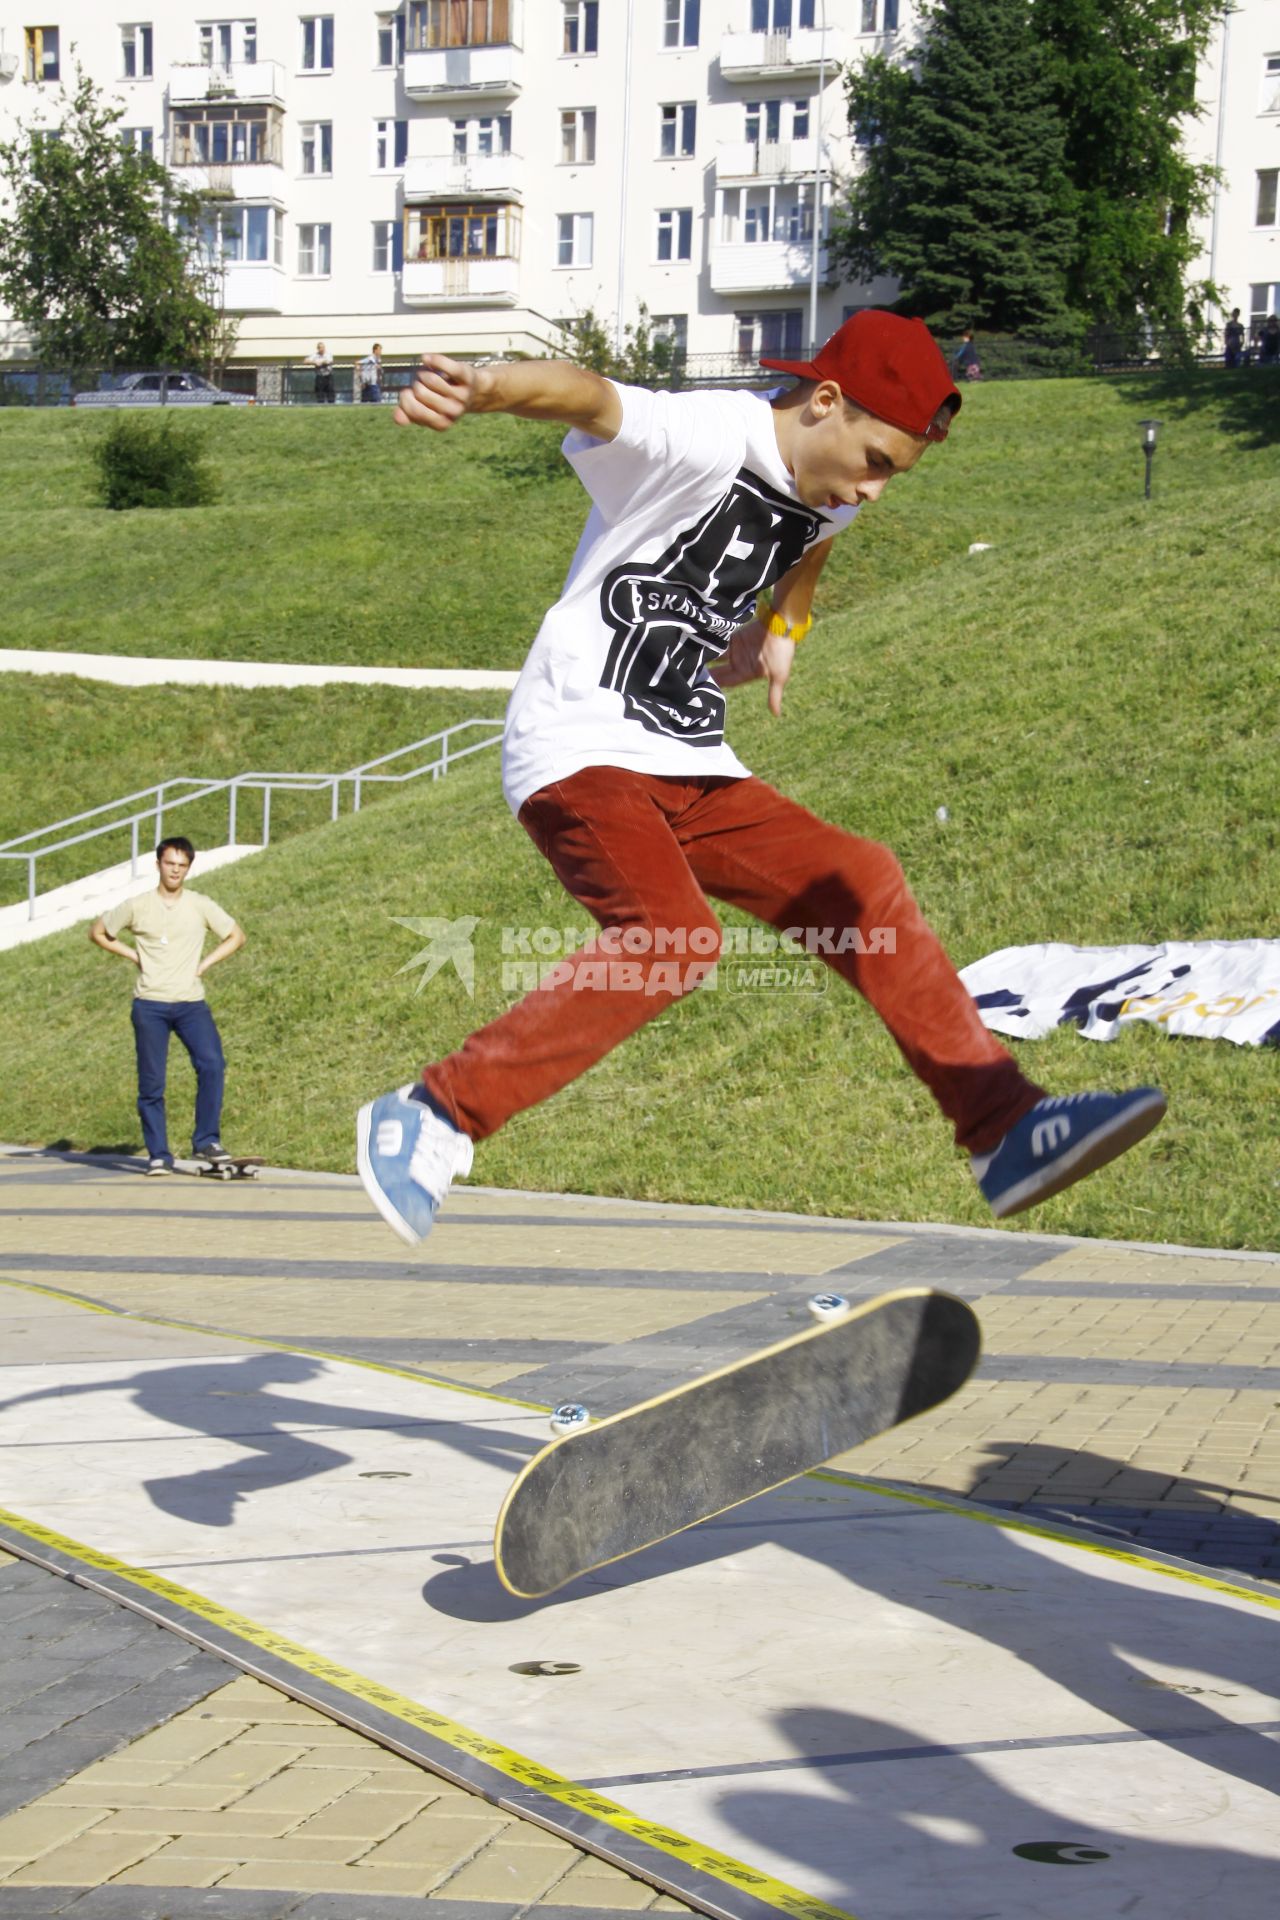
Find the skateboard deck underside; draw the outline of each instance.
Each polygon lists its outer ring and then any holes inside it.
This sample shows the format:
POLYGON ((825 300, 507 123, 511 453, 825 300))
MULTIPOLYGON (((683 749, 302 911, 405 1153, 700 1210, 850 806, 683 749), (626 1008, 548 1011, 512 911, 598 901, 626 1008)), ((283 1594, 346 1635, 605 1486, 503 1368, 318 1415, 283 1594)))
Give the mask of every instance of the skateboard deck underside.
POLYGON ((173 1164, 174 1171, 181 1174, 225 1180, 241 1178, 256 1178, 263 1162, 259 1157, 244 1157, 234 1158, 221 1166, 198 1156, 175 1157, 173 1164))
POLYGON ((738 1364, 565 1438, 542 1451, 514 1482, 498 1518, 494 1557, 503 1584, 522 1597, 541 1597, 590 1569, 609 1563, 788 1481, 949 1397, 972 1373, 980 1347, 977 1319, 963 1300, 921 1289, 881 1297, 836 1323, 807 1332, 738 1364))

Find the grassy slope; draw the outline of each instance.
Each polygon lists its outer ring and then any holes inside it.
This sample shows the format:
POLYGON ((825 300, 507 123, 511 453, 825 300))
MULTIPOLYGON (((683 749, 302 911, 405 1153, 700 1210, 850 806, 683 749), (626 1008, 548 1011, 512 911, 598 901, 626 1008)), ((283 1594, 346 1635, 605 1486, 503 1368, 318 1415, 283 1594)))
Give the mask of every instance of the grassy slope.
MULTIPOLYGON (((1277 457, 1253 408, 1266 393, 1217 381, 1176 390, 1077 384, 980 390, 967 398, 964 430, 847 539, 777 726, 752 687, 734 695, 734 742, 754 766, 824 812, 896 846, 927 910, 960 963, 1003 944, 1053 938, 1092 941, 1274 934, 1280 902, 1276 823, 1274 634, 1267 631, 1277 457), (1135 418, 1149 410, 1166 420, 1154 502, 1142 503, 1135 418), (967 560, 964 546, 981 537, 994 550, 967 560)), ((230 871, 216 893, 250 928, 251 946, 213 985, 232 1060, 227 1136, 289 1163, 350 1166, 352 1107, 501 1008, 500 927, 580 919, 501 807, 492 764, 478 763, 439 787, 406 794, 230 871), (449 974, 422 991, 400 969, 420 943, 394 917, 478 915, 476 1000, 449 974)), ((961 1162, 885 1036, 853 995, 703 995, 660 1019, 550 1106, 527 1114, 479 1152, 476 1177, 495 1182, 917 1219, 984 1220, 961 1162)), ((1018 1050, 1026 1069, 1058 1090, 1155 1078, 1171 1092, 1171 1120, 1137 1155, 1030 1216, 1037 1229, 1234 1246, 1276 1245, 1275 1056, 1137 1031, 1104 1048, 1065 1032, 1018 1050)), ((122 971, 70 935, 0 959, 0 1137, 108 1143, 137 1139, 122 971)), ((174 1095, 185 1099, 188 1071, 175 1060, 174 1095)))

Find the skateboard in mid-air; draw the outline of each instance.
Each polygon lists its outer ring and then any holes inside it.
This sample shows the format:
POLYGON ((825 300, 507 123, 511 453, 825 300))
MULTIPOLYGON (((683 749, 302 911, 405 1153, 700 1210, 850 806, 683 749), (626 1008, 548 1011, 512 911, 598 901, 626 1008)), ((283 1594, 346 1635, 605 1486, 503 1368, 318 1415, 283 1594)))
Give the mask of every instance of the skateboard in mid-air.
POLYGON ((808 1303, 820 1325, 593 1425, 582 1406, 564 1405, 551 1418, 558 1437, 527 1464, 507 1492, 495 1528, 495 1564, 503 1586, 520 1598, 541 1598, 592 1570, 616 1561, 793 1479, 946 1400, 969 1378, 980 1356, 980 1329, 968 1304, 942 1291, 914 1288, 888 1293, 853 1308, 838 1295, 817 1295, 808 1303))
POLYGON ((264 1160, 259 1156, 229 1156, 224 1159, 212 1159, 200 1154, 182 1158, 176 1156, 172 1164, 176 1173, 226 1180, 257 1177, 264 1160))

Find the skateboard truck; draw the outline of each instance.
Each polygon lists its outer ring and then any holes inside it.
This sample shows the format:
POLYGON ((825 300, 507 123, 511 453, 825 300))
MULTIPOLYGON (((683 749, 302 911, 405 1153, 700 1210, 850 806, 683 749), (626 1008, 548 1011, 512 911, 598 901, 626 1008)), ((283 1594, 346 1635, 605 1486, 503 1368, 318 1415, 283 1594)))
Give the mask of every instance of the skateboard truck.
POLYGON ((563 1435, 577 1431, 589 1424, 590 1416, 587 1408, 579 1403, 563 1403, 555 1408, 550 1417, 550 1425, 554 1434, 563 1435))
POLYGON ((835 1293, 820 1293, 810 1297, 807 1303, 810 1313, 820 1324, 829 1324, 844 1317, 850 1311, 850 1302, 846 1297, 835 1293))

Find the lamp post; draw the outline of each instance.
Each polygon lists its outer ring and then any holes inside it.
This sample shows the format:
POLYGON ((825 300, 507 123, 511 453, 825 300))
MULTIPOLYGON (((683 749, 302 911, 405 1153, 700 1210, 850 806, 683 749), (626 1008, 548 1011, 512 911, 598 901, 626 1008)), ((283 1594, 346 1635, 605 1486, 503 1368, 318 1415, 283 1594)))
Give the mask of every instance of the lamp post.
POLYGON ((1153 419, 1146 419, 1139 422, 1143 436, 1143 448, 1145 456, 1145 478, 1144 497, 1150 500, 1152 487, 1152 468, 1157 439, 1157 433, 1161 423, 1153 419))
POLYGON ((814 126, 815 154, 809 302, 809 350, 811 355, 817 352, 817 317, 819 270, 819 250, 821 242, 824 172, 822 137, 824 97, 826 78, 826 43, 827 31, 826 0, 821 0, 821 33, 819 55, 819 77, 814 126))

